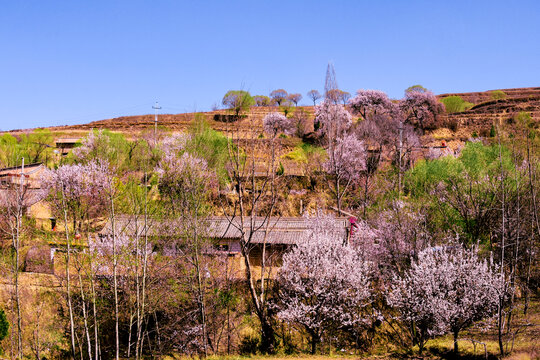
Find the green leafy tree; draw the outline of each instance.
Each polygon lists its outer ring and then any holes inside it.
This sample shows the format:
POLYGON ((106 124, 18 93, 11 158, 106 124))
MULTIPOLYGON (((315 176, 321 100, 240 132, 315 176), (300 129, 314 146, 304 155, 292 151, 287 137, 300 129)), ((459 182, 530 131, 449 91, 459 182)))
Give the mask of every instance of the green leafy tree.
POLYGON ((225 167, 228 160, 228 148, 230 140, 222 133, 211 128, 202 116, 196 114, 194 123, 189 130, 190 136, 185 148, 188 152, 206 160, 209 166, 216 174, 220 183, 222 184, 226 183, 228 178, 227 171, 225 167))
POLYGON ((256 105, 257 106, 271 106, 272 102, 272 98, 271 100, 270 97, 263 95, 254 95, 253 98, 256 105))
POLYGON ((408 87, 405 91, 406 94, 412 92, 418 92, 425 93, 429 91, 429 90, 421 85, 417 84, 418 85, 415 85, 408 87))
POLYGON ((19 146, 17 138, 9 134, 5 134, 0 136, 0 167, 8 167, 15 166, 20 163, 20 158, 24 156, 20 146, 19 146))
POLYGON ((21 139, 19 144, 23 152, 25 157, 32 163, 47 161, 51 156, 53 148, 53 143, 54 139, 52 133, 47 129, 37 129, 30 133, 21 135, 21 139))
POLYGON ((462 112, 471 108, 475 104, 468 102, 464 101, 460 96, 449 96, 439 100, 445 105, 445 109, 447 113, 451 113, 462 112))
MULTIPOLYGON (((514 178, 514 169, 510 152, 503 147, 500 159, 498 146, 487 146, 479 142, 470 142, 463 148, 460 157, 448 156, 434 160, 426 161, 422 160, 405 175, 406 191, 415 199, 431 208, 430 214, 431 218, 429 222, 435 231, 440 230, 452 230, 463 235, 462 237, 473 242, 487 239, 494 222, 497 218, 496 210, 500 187, 501 158, 504 173, 509 174, 505 181, 509 181, 514 178)), ((511 187, 508 183, 504 186, 511 187)))
POLYGON ((222 104, 234 112, 236 118, 239 118, 240 114, 248 110, 251 106, 255 105, 255 101, 248 91, 240 90, 229 90, 225 95, 222 100, 222 104))
POLYGON ((494 100, 499 100, 504 99, 508 96, 507 95, 504 91, 500 90, 496 90, 491 92, 491 98, 494 100))

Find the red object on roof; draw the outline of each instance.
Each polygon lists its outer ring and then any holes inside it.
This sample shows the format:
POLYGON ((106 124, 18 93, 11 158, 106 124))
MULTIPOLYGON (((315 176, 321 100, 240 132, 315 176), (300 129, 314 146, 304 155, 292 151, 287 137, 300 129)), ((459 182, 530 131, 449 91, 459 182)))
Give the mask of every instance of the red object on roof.
POLYGON ((357 218, 353 216, 350 216, 348 219, 351 225, 350 230, 350 235, 351 237, 354 233, 354 229, 358 227, 357 223, 356 225, 357 218))

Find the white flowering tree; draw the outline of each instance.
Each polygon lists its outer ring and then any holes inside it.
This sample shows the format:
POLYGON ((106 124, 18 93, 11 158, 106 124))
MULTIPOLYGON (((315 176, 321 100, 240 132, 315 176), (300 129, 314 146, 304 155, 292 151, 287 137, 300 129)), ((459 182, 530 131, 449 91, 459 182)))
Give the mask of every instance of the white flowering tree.
POLYGON ((348 134, 336 139, 328 149, 328 160, 322 165, 325 171, 332 176, 331 189, 336 199, 338 212, 342 211, 342 200, 344 196, 354 182, 359 180, 361 176, 366 169, 366 159, 367 153, 363 141, 361 141, 353 134, 348 134))
POLYGON ((301 327, 311 336, 311 352, 315 353, 318 345, 325 334, 331 331, 358 328, 371 323, 371 317, 366 315, 366 310, 372 302, 372 290, 370 286, 370 274, 368 265, 353 248, 343 242, 343 238, 336 235, 328 218, 317 218, 312 234, 307 241, 302 242, 290 252, 284 255, 283 264, 278 275, 279 291, 279 308, 278 317, 285 321, 301 327))
POLYGON ((402 277, 396 277, 391 290, 386 297, 389 305, 397 309, 401 320, 409 331, 413 342, 422 350, 427 340, 434 336, 451 332, 454 337, 454 353, 458 352, 458 335, 460 331, 475 322, 495 312, 505 288, 504 280, 493 264, 479 258, 475 249, 466 249, 459 245, 454 246, 428 248, 418 253, 418 259, 412 262, 411 269, 402 277))
POLYGON ((399 102, 399 107, 407 119, 407 122, 417 127, 422 131, 437 128, 437 116, 444 111, 444 105, 438 101, 435 95, 429 91, 421 92, 423 91, 407 91, 404 98, 399 102))
POLYGON ((352 116, 343 105, 332 103, 334 102, 326 100, 315 107, 315 130, 328 141, 341 136, 349 129, 352 124, 352 116))
POLYGON ((217 182, 215 174, 210 171, 206 161, 185 151, 185 139, 178 137, 166 139, 162 145, 163 155, 155 170, 159 179, 159 191, 166 201, 166 205, 168 210, 167 223, 162 225, 162 231, 177 240, 168 243, 177 254, 181 254, 190 266, 192 275, 184 280, 188 280, 188 287, 194 290, 190 293, 197 310, 192 316, 197 325, 192 329, 193 334, 198 333, 200 337, 187 336, 192 339, 188 347, 194 347, 206 356, 208 347, 206 297, 205 292, 207 280, 203 274, 204 269, 208 267, 207 259, 202 256, 204 248, 209 246, 208 239, 205 232, 207 227, 205 220, 208 210, 207 202, 210 190, 217 182))
POLYGON ((394 113, 397 110, 395 105, 390 100, 385 92, 378 90, 366 90, 362 89, 357 91, 357 95, 349 100, 349 104, 355 113, 357 113, 365 120, 377 115, 390 114, 394 113))
POLYGON ((293 134, 295 132, 296 128, 294 121, 288 118, 284 115, 277 112, 273 112, 266 115, 263 119, 263 125, 264 131, 268 134, 274 139, 279 133, 283 133, 289 135, 293 134))

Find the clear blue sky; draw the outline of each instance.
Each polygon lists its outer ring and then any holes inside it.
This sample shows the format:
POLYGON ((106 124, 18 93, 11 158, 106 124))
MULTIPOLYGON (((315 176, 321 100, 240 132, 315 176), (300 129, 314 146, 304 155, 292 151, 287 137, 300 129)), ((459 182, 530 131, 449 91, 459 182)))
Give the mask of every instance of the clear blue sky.
POLYGON ((56 1, 5 1, 0 9, 0 130, 81 123, 122 115, 151 113, 154 101, 158 100, 166 113, 209 110, 230 89, 245 89, 254 94, 267 94, 276 87, 304 94, 312 88, 322 90, 327 63, 334 62, 339 87, 352 93, 361 88, 380 89, 399 99, 407 86, 419 83, 437 93, 471 91, 540 85, 540 1, 414 1, 337 1, 202 1, 120 0, 56 1))

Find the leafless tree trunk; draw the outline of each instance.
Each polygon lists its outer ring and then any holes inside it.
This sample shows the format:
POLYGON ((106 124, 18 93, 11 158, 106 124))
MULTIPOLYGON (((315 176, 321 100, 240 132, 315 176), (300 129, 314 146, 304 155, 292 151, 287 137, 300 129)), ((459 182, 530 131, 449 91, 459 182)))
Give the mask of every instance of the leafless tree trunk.
MULTIPOLYGON (((147 177, 146 171, 144 177, 144 215, 143 232, 144 240, 142 248, 143 257, 142 266, 142 275, 139 280, 139 275, 137 272, 137 327, 135 355, 137 360, 141 358, 142 352, 143 330, 143 320, 145 315, 146 299, 146 286, 147 276, 148 254, 147 250, 148 244, 148 229, 149 225, 148 220, 148 200, 147 177)), ((137 244, 137 249, 139 249, 139 241, 137 244)))
POLYGON ((113 265, 113 289, 114 293, 115 315, 115 356, 116 360, 119 360, 120 345, 119 340, 119 318, 118 295, 118 286, 117 271, 118 259, 116 239, 115 208, 114 203, 114 199, 111 188, 110 197, 110 218, 112 231, 113 265))
MULTIPOLYGON (((275 142, 271 142, 272 149, 271 158, 266 167, 266 176, 259 180, 256 179, 255 144, 255 127, 252 126, 251 138, 247 142, 252 144, 251 152, 243 156, 239 147, 235 147, 235 141, 239 140, 238 134, 232 131, 228 149, 229 155, 229 174, 237 194, 234 203, 232 214, 228 214, 229 224, 240 232, 240 248, 245 268, 246 283, 252 304, 261 325, 261 351, 269 353, 275 352, 275 333, 268 310, 268 305, 266 299, 266 282, 264 278, 266 263, 262 261, 261 278, 260 285, 256 284, 254 273, 250 259, 250 254, 253 248, 253 237, 259 231, 268 232, 268 223, 276 202, 275 192, 271 189, 275 186, 275 142), (263 199, 269 201, 266 205, 266 210, 260 210, 263 199), (271 192, 270 199, 266 198, 268 190, 271 192), (251 196, 246 195, 251 190, 251 196)), ((262 252, 266 257, 266 242, 264 239, 262 252)))
POLYGON ((66 281, 67 299, 70 322, 71 347, 72 353, 72 357, 75 358, 75 330, 73 310, 71 295, 71 290, 70 267, 71 263, 70 259, 71 253, 71 240, 69 235, 67 209, 65 198, 65 188, 63 183, 61 183, 62 209, 64 218, 65 230, 66 245, 67 249, 66 256, 66 281))
MULTIPOLYGON (((502 150, 500 134, 498 138, 499 152, 500 178, 501 196, 501 212, 502 216, 501 221, 501 237, 500 241, 501 261, 500 270, 501 274, 506 284, 505 258, 506 236, 506 197, 505 176, 502 157, 502 150)), ((498 343, 501 356, 504 356, 503 336, 504 330, 504 302, 505 298, 504 293, 499 296, 498 312, 497 315, 498 337, 498 343)), ((457 347, 457 342, 455 346, 457 347)))
POLYGON ((20 242, 23 211, 23 200, 24 172, 24 157, 21 174, 21 183, 19 191, 21 191, 17 194, 16 215, 16 229, 13 246, 15 251, 15 263, 14 267, 15 283, 15 298, 17 317, 17 343, 18 355, 21 360, 23 356, 22 337, 22 326, 21 309, 19 289, 20 248, 20 242))
POLYGON ((87 349, 89 360, 92 360, 92 346, 90 332, 88 322, 87 304, 86 299, 83 281, 81 274, 82 267, 79 261, 76 266, 78 267, 77 272, 79 284, 79 288, 81 299, 83 315, 84 330, 87 342, 87 349))

